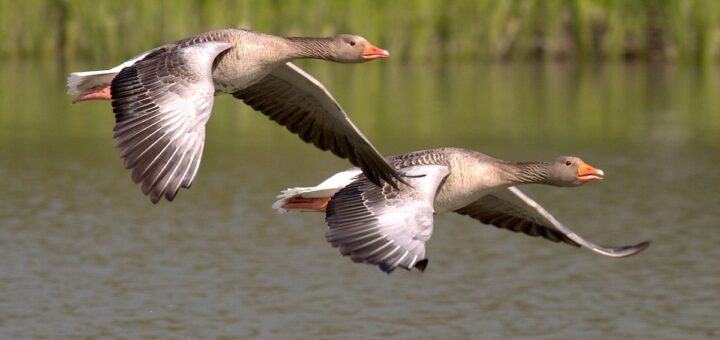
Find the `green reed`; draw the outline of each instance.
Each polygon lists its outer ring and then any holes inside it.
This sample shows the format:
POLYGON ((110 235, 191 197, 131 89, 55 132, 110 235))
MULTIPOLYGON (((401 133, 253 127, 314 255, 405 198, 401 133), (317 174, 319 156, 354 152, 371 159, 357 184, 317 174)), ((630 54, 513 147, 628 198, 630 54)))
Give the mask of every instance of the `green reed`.
POLYGON ((415 0, 411 1, 359 0, 207 0, 112 1, 108 0, 0 0, 0 57, 65 57, 107 61, 122 59, 162 43, 207 30, 224 27, 243 27, 269 33, 287 35, 327 35, 343 32, 360 34, 392 52, 394 62, 438 60, 575 59, 592 60, 635 59, 708 63, 720 61, 720 1, 710 0, 469 0, 415 0))

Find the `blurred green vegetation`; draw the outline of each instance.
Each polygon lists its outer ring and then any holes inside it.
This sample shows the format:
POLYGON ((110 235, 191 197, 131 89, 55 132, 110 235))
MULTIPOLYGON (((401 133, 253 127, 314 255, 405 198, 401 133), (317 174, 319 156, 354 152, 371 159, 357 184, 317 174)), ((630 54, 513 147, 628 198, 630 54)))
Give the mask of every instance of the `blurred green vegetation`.
POLYGON ((708 63, 720 61, 720 0, 525 0, 509 1, 487 0, 415 0, 411 1, 359 0, 221 0, 207 1, 197 0, 121 1, 99 0, 0 0, 0 57, 64 57, 108 61, 118 61, 163 43, 211 29, 230 27, 242 27, 273 34, 319 36, 340 33, 356 33, 391 51, 393 62, 439 60, 575 59, 594 60, 632 59, 708 63))

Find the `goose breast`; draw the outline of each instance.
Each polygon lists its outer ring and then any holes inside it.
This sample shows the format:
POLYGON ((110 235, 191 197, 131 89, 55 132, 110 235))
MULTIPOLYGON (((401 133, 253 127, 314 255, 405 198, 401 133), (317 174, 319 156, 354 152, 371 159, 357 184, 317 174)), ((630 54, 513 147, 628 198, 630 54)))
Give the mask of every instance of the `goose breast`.
POLYGON ((498 175, 498 171, 493 162, 489 160, 479 160, 475 157, 468 157, 462 153, 448 153, 449 157, 450 173, 440 187, 437 192, 434 202, 435 213, 440 213, 451 212, 466 206, 484 196, 501 190, 510 185, 498 175))

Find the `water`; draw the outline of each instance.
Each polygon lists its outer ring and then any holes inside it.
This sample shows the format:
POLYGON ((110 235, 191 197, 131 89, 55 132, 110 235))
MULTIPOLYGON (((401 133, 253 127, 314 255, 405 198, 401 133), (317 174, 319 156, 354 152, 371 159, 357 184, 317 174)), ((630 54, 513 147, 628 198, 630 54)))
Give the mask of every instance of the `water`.
POLYGON ((388 276, 374 267, 350 263, 324 241, 323 216, 316 214, 277 215, 269 207, 278 191, 290 186, 313 185, 349 164, 309 146, 232 98, 219 98, 209 125, 204 159, 193 189, 182 191, 173 203, 150 204, 122 167, 111 137, 113 118, 107 101, 70 105, 63 86, 65 72, 110 66, 75 63, 66 70, 44 62, 1 62, 0 71, 0 227, 0 338, 98 336, 215 338, 219 337, 452 337, 500 338, 530 336, 549 338, 719 338, 720 254, 720 171, 720 72, 716 69, 630 65, 583 67, 567 65, 430 65, 390 67, 379 62, 353 66, 310 63, 303 64, 329 87, 369 138, 386 154, 443 146, 461 146, 509 160, 545 160, 563 154, 576 155, 606 172, 606 180, 578 188, 524 187, 527 192, 578 234, 600 244, 617 245, 652 239, 651 248, 636 256, 619 260, 602 257, 591 252, 484 226, 472 219, 452 214, 436 217, 435 234, 428 244, 430 262, 426 273, 398 271, 388 276))

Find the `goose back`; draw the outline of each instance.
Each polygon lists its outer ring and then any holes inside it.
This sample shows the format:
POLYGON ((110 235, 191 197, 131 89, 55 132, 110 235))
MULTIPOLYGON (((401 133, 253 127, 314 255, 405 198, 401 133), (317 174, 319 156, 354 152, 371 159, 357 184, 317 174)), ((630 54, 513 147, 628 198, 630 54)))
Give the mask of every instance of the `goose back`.
POLYGON ((286 38, 243 29, 221 29, 200 34, 182 39, 163 48, 180 48, 196 44, 208 42, 226 42, 231 44, 231 48, 217 57, 213 63, 212 74, 216 90, 230 94, 240 89, 248 87, 268 75, 274 68, 291 60, 297 55, 294 50, 289 44, 286 38))
POLYGON ((438 189, 434 201, 435 213, 442 213, 459 209, 490 193, 503 189, 512 184, 504 175, 503 166, 504 162, 479 152, 458 148, 447 147, 418 151, 391 157, 388 162, 397 169, 421 165, 442 165, 447 166, 450 172, 438 189))

